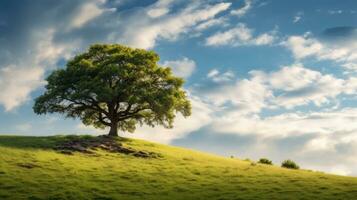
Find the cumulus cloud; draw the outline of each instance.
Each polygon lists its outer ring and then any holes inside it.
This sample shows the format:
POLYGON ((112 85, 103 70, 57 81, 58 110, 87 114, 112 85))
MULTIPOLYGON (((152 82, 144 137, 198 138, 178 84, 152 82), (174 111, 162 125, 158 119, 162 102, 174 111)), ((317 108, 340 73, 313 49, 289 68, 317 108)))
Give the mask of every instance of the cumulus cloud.
POLYGON ((229 79, 217 70, 213 70, 208 73, 207 77, 212 79, 215 83, 222 83, 214 87, 210 86, 206 89, 199 87, 192 90, 199 92, 201 96, 208 99, 218 105, 224 105, 228 103, 233 105, 242 113, 259 113, 263 108, 268 109, 284 108, 289 109, 304 105, 308 105, 312 103, 319 107, 326 104, 334 102, 339 95, 346 94, 353 94, 356 90, 356 80, 351 78, 347 79, 343 79, 337 78, 330 74, 323 74, 319 71, 315 71, 305 67, 300 64, 296 64, 289 66, 285 66, 277 71, 267 73, 263 71, 250 71, 251 77, 246 79, 238 80, 232 83, 224 82, 233 78, 229 73, 229 79))
MULTIPOLYGON (((225 111, 226 105, 230 105, 234 108, 227 107, 229 112, 233 109, 238 111, 242 114, 250 114, 259 113, 262 108, 266 107, 266 103, 265 100, 272 97, 272 93, 266 85, 264 85, 258 77, 254 77, 251 79, 246 79, 238 80, 234 82, 218 82, 217 86, 207 85, 200 87, 192 88, 193 93, 197 94, 205 101, 209 103, 222 109, 225 111)), ((207 75, 213 76, 217 76, 220 72, 213 70, 207 75)))
POLYGON ((343 67, 350 70, 355 70, 357 61, 357 43, 355 39, 357 36, 357 29, 350 27, 336 27, 338 28, 327 29, 323 34, 320 39, 312 37, 311 33, 307 33, 302 36, 291 36, 281 44, 291 51, 295 59, 299 60, 307 58, 314 58, 318 60, 324 60, 333 61, 339 63, 343 67))
POLYGON ((295 58, 299 59, 314 55, 317 55, 324 48, 322 44, 317 41, 317 40, 310 38, 309 39, 307 35, 305 36, 290 36, 287 40, 287 41, 283 43, 293 54, 295 58))
POLYGON ((161 65, 168 67, 170 67, 175 75, 180 77, 187 78, 193 73, 196 67, 196 65, 195 61, 189 59, 185 57, 179 60, 166 61, 161 65))
POLYGON ((208 46, 222 46, 226 45, 233 46, 252 46, 269 45, 273 43, 276 39, 276 31, 272 31, 268 33, 264 33, 260 35, 254 36, 253 35, 253 30, 249 28, 244 24, 243 23, 239 23, 236 27, 223 32, 219 32, 206 38, 205 44, 208 46))
POLYGON ((272 73, 267 76, 268 82, 272 89, 281 91, 281 93, 273 100, 277 105, 282 106, 289 108, 310 103, 311 102, 318 106, 322 105, 324 103, 328 103, 330 99, 336 98, 340 94, 342 93, 345 87, 345 80, 339 79, 330 74, 324 75, 317 71, 312 70, 304 67, 300 64, 289 66, 284 67, 278 71, 272 73))

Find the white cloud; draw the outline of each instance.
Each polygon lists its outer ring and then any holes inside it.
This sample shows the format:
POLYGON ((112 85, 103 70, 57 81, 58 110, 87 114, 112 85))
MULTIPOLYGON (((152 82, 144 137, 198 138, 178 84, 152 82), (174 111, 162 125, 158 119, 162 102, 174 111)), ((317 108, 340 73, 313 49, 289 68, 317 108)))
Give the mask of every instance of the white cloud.
POLYGON ((254 37, 253 34, 253 30, 249 28, 244 24, 243 23, 239 23, 236 27, 223 32, 219 32, 207 38, 205 44, 208 46, 222 46, 226 45, 235 46, 253 46, 268 45, 273 43, 276 39, 276 31, 272 31, 268 33, 264 33, 260 35, 258 35, 254 37))
POLYGON ((210 71, 207 76, 215 82, 226 83, 217 87, 210 87, 209 90, 202 90, 202 88, 194 88, 193 90, 218 105, 223 105, 227 103, 235 105, 237 109, 241 110, 241 113, 258 113, 264 108, 268 109, 281 108, 291 109, 296 107, 313 103, 317 106, 321 106, 325 104, 333 102, 340 94, 351 94, 355 92, 357 88, 357 79, 348 79, 346 80, 337 78, 330 74, 323 74, 318 71, 311 70, 299 64, 288 66, 283 66, 280 70, 267 73, 260 71, 250 71, 251 78, 238 80, 234 83, 227 84, 226 80, 227 81, 234 77, 230 73, 228 78, 215 69, 210 71))
POLYGON ((345 83, 344 92, 347 94, 352 95, 357 93, 357 77, 349 77, 346 81, 345 79, 345 83))
POLYGON ((74 48, 73 47, 77 45, 77 42, 73 41, 72 40, 72 44, 60 43, 56 43, 54 42, 54 38, 56 31, 56 29, 52 28, 48 28, 50 29, 35 31, 33 34, 33 36, 37 42, 34 46, 34 50, 31 55, 33 56, 32 60, 36 66, 41 66, 39 67, 45 68, 55 64, 59 58, 62 58, 69 59, 72 54, 74 50, 74 48))
POLYGON ((220 71, 216 69, 212 69, 207 75, 207 79, 208 78, 217 83, 223 82, 227 82, 232 80, 235 76, 233 72, 231 71, 227 71, 223 73, 219 72, 220 71))
POLYGON ((273 43, 275 39, 276 39, 274 34, 270 33, 264 33, 258 36, 257 37, 254 42, 256 46, 257 45, 259 46, 262 45, 268 45, 273 43))
POLYGON ((224 32, 219 32, 211 36, 206 39, 206 45, 212 46, 227 45, 233 45, 236 43, 245 43, 251 39, 252 37, 252 30, 246 27, 245 24, 240 23, 237 27, 224 32))
MULTIPOLYGON (((98 4, 94 2, 88 2, 81 6, 76 15, 73 19, 72 23, 71 23, 70 27, 77 28, 81 27, 87 23, 91 20, 99 16, 105 11, 104 9, 100 8, 98 4)), ((102 3, 104 2, 100 2, 98 3, 102 3)))
POLYGON ((272 89, 277 90, 281 90, 282 94, 276 95, 276 98, 272 101, 279 105, 287 108, 291 108, 299 105, 303 105, 307 104, 311 102, 318 106, 322 105, 324 103, 328 103, 330 99, 336 98, 339 94, 343 93, 345 86, 345 80, 340 79, 336 78, 332 75, 324 75, 317 71, 315 71, 305 68, 300 64, 296 64, 298 65, 287 66, 276 72, 271 73, 268 78, 268 81, 272 89))
POLYGON ((208 78, 214 77, 218 75, 219 75, 220 72, 216 69, 214 69, 210 71, 209 72, 207 75, 208 78))
POLYGON ((221 17, 220 18, 216 18, 208 20, 199 24, 195 27, 195 30, 200 31, 206 30, 207 29, 211 27, 218 26, 226 26, 228 25, 227 20, 227 18, 221 17))
MULTIPOLYGON (((236 110, 243 114, 249 114, 260 113, 261 109, 267 106, 265 100, 271 97, 272 93, 267 86, 263 84, 259 78, 253 78, 251 79, 247 79, 239 80, 235 82, 231 83, 219 82, 218 86, 214 86, 207 85, 208 89, 196 88, 192 88, 193 92, 198 94, 203 100, 221 109, 225 109, 227 103, 235 107, 229 110, 236 110)), ((215 77, 219 75, 219 71, 212 70, 208 75, 215 77)))
POLYGON ((341 65, 343 67, 347 69, 348 70, 356 71, 357 69, 357 63, 345 63, 341 65))
POLYGON ((132 16, 127 20, 130 24, 125 27, 124 33, 117 36, 118 40, 132 46, 148 49, 153 48, 159 38, 174 40, 181 34, 187 32, 192 28, 198 24, 214 18, 217 14, 228 9, 232 3, 219 3, 214 5, 207 5, 205 6, 194 4, 185 8, 177 13, 171 14, 169 13, 161 16, 154 19, 145 17, 140 13, 136 15, 132 16))
POLYGON ((267 74, 269 80, 268 80, 270 84, 273 88, 282 90, 287 91, 291 91, 303 88, 309 85, 314 84, 314 81, 318 80, 321 76, 321 72, 311 70, 306 68, 301 65, 303 64, 294 64, 294 65, 282 67, 279 71, 271 72, 268 76, 267 74))
POLYGON ((293 23, 297 23, 297 22, 301 21, 302 18, 304 14, 303 12, 299 12, 294 16, 293 21, 293 23))
POLYGON ((163 64, 163 66, 168 67, 170 67, 175 75, 180 77, 187 78, 193 73, 196 67, 196 63, 192 60, 189 59, 185 57, 179 60, 165 61, 163 64))
POLYGON ((169 6, 173 3, 173 0, 158 0, 156 3, 151 6, 150 7, 147 12, 147 13, 150 17, 155 18, 162 16, 170 12, 169 6))
POLYGON ((295 58, 299 59, 319 54, 320 51, 324 48, 322 44, 317 41, 317 40, 309 38, 306 36, 290 36, 284 44, 289 50, 291 50, 295 58))
POLYGON ((299 60, 310 57, 319 60, 325 60, 334 61, 338 63, 343 67, 349 70, 355 70, 357 62, 357 42, 348 38, 344 41, 338 41, 334 42, 322 41, 312 37, 310 33, 306 33, 305 35, 301 36, 290 36, 287 40, 283 42, 283 46, 284 46, 292 52, 295 59, 299 60))
POLYGON ((28 51, 26 55, 14 64, 0 68, 0 88, 2 88, 2 92, 0 94, 0 103, 4 106, 6 111, 10 111, 21 105, 30 99, 30 93, 44 84, 43 77, 46 69, 53 67, 59 58, 67 57, 73 52, 68 50, 73 44, 69 46, 63 44, 59 45, 53 43, 53 38, 55 31, 54 29, 50 29, 46 30, 33 31, 31 36, 37 43, 33 47, 32 51, 28 51))
POLYGON ((326 135, 322 135, 314 138, 307 143, 306 144, 304 150, 304 151, 308 152, 323 151, 333 152, 336 150, 335 147, 338 142, 337 140, 330 140, 332 139, 328 136, 326 135))
POLYGON ((252 7, 252 0, 245 0, 244 2, 244 6, 235 10, 232 10, 231 13, 233 15, 237 15, 235 16, 241 17, 245 15, 252 7))
POLYGON ((4 106, 6 111, 12 110, 25 102, 29 99, 29 95, 33 90, 37 88, 43 84, 42 79, 44 72, 43 68, 37 67, 25 67, 10 66, 0 69, 0 86, 1 90, 0 97, 0 103, 4 106))
MULTIPOLYGON (((345 110, 335 111, 300 113, 293 112, 291 113, 285 113, 273 116, 262 118, 256 115, 250 116, 243 115, 237 111, 238 112, 233 112, 229 115, 214 120, 212 127, 217 132, 223 133, 246 134, 260 135, 262 137, 279 137, 296 136, 308 134, 320 135, 328 137, 333 134, 346 133, 352 133, 357 131, 357 126, 354 122, 356 118, 357 109, 350 108, 345 110)), ((324 138, 319 138, 311 141, 306 145, 309 147, 317 141, 324 141, 324 144, 318 144, 321 146, 314 146, 314 149, 310 147, 309 151, 318 149, 321 150, 330 149, 332 146, 329 141, 324 138)), ((355 136, 353 140, 357 139, 355 136)))

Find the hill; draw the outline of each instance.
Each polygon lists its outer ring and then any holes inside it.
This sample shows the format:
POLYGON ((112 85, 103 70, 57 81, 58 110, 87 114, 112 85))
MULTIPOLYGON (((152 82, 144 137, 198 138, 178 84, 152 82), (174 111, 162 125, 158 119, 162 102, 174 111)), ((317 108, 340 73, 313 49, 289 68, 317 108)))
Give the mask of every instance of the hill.
POLYGON ((90 153, 75 152, 71 155, 54 151, 54 147, 64 141, 68 141, 68 137, 61 136, 45 137, 0 136, 0 200, 9 199, 13 200, 22 199, 119 199, 150 199, 155 200, 164 199, 171 200, 178 199, 193 200, 204 199, 236 200, 261 199, 329 199, 334 200, 341 199, 348 200, 357 199, 357 178, 332 175, 304 170, 294 170, 286 169, 275 166, 262 165, 236 159, 220 157, 181 148, 168 146, 139 140, 121 138, 116 141, 123 147, 140 152, 152 153, 159 156, 147 158, 130 154, 110 152, 99 148, 90 153))

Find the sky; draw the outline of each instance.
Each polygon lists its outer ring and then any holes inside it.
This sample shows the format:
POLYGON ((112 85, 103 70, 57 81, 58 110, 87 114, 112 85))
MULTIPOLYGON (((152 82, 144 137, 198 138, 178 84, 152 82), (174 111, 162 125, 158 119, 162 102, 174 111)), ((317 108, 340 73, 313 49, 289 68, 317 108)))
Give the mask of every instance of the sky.
POLYGON ((0 8, 0 133, 28 135, 85 134, 104 134, 109 130, 99 130, 85 126, 78 120, 65 118, 60 115, 37 115, 33 113, 32 106, 35 98, 44 92, 45 79, 53 70, 65 67, 67 61, 75 55, 86 50, 92 43, 116 43, 156 51, 160 56, 159 65, 171 67, 175 75, 186 79, 184 87, 192 103, 192 115, 187 118, 177 116, 173 129, 138 127, 134 134, 119 133, 123 136, 137 138, 204 151, 220 155, 256 159, 263 157, 271 159, 277 164, 286 159, 293 159, 303 168, 337 174, 357 176, 357 2, 353 0, 303 0, 297 1, 275 0, 89 0, 64 0, 58 1, 36 0, 1 0, 0 8))

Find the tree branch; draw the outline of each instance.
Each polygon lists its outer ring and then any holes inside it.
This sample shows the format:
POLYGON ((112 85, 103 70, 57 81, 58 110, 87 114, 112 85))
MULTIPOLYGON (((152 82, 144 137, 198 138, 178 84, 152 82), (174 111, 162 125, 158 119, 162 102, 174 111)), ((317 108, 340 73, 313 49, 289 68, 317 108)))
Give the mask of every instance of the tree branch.
POLYGON ((112 125, 104 120, 106 118, 104 117, 103 119, 102 113, 99 113, 98 117, 98 121, 107 126, 108 126, 112 125))

